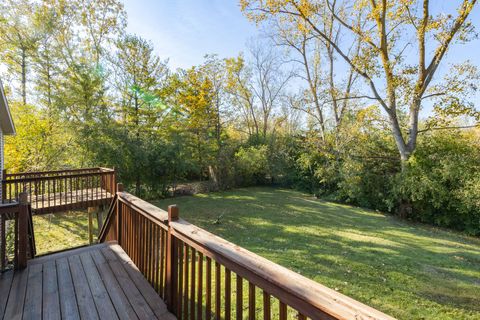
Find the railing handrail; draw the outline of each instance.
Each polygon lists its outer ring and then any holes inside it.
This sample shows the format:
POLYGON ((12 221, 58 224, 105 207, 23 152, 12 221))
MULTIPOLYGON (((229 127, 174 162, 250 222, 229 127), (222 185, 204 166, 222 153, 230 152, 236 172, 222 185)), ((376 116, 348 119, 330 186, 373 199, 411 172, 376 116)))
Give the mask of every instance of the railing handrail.
POLYGON ((184 242, 246 279, 260 288, 267 291, 303 314, 312 318, 357 319, 378 319, 393 320, 393 318, 377 310, 333 290, 245 249, 192 224, 182 219, 168 222, 168 213, 161 209, 137 197, 126 192, 117 192, 117 199, 163 228, 167 228, 174 237, 184 242))
POLYGON ((96 172, 94 171, 103 172, 114 172, 115 170, 110 168, 100 167, 90 167, 92 168, 88 168, 66 169, 57 170, 39 171, 33 171, 21 172, 9 173, 7 171, 4 175, 7 179, 12 177, 19 176, 43 175, 48 174, 59 174, 75 172, 96 172))
POLYGON ((58 179, 64 179, 78 177, 85 177, 101 175, 107 175, 112 173, 115 171, 96 171, 98 172, 93 172, 77 173, 62 175, 53 175, 41 176, 27 177, 23 178, 21 177, 12 179, 2 180, 3 183, 11 184, 12 183, 18 183, 27 182, 40 181, 58 179))

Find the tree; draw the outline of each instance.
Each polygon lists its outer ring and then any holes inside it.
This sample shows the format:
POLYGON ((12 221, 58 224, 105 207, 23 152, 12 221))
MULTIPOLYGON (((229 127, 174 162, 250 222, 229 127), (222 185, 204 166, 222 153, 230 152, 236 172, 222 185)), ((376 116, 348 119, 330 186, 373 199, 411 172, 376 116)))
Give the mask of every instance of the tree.
POLYGON ((127 133, 128 138, 132 140, 131 148, 137 150, 132 153, 134 168, 136 192, 139 194, 142 182, 141 180, 144 160, 143 154, 145 143, 162 123, 165 106, 158 92, 164 85, 169 72, 166 62, 162 61, 154 54, 152 44, 140 37, 133 35, 126 35, 117 42, 118 49, 115 60, 116 86, 119 96, 120 118, 127 133))
POLYGON ((27 104, 27 77, 32 57, 35 51, 38 40, 37 30, 34 27, 34 14, 38 7, 37 4, 29 0, 14 1, 12 0, 7 0, 0 4, 0 47, 5 54, 4 61, 8 66, 11 73, 17 75, 20 82, 20 90, 23 104, 27 104))
POLYGON ((296 18, 303 22, 296 27, 305 27, 333 48, 340 57, 357 73, 362 77, 370 88, 371 94, 362 95, 362 98, 370 99, 379 103, 389 118, 390 126, 401 160, 402 168, 415 150, 419 128, 419 114, 425 99, 448 94, 450 92, 429 92, 432 82, 447 51, 456 40, 468 41, 473 31, 473 26, 467 20, 477 0, 462 0, 455 15, 442 15, 432 16, 430 12, 430 4, 428 0, 391 2, 385 1, 355 1, 354 6, 341 6, 343 11, 338 11, 337 1, 318 1, 314 0, 306 1, 291 0, 273 1, 241 0, 242 10, 252 19, 260 21, 273 17, 281 16, 295 24, 296 18), (350 55, 346 49, 337 44, 328 32, 321 28, 316 19, 322 10, 343 26, 351 39, 357 39, 367 45, 358 56, 350 55), (407 59, 406 46, 416 46, 417 63, 407 59), (401 112, 408 112, 408 122, 406 131, 402 130, 401 112), (352 19, 355 11, 362 11, 362 24, 358 25, 352 19), (409 42, 407 35, 414 34, 417 43, 409 42))
POLYGON ((240 108, 242 115, 247 126, 249 135, 254 135, 265 139, 270 128, 275 109, 281 104, 288 85, 293 73, 284 71, 284 63, 277 52, 273 49, 259 42, 253 42, 249 44, 249 54, 252 59, 247 62, 242 55, 236 58, 227 59, 226 63, 227 71, 227 89, 232 98, 232 103, 240 108))

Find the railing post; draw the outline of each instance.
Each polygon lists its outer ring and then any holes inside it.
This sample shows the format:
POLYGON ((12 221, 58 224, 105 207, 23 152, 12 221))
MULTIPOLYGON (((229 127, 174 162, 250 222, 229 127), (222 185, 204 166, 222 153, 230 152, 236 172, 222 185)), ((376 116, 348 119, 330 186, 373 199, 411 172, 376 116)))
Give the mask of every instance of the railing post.
POLYGON ((178 271, 177 263, 178 259, 178 253, 177 242, 174 237, 172 233, 173 230, 171 226, 171 222, 178 220, 179 216, 179 211, 177 205, 170 205, 168 208, 168 221, 169 223, 168 228, 167 241, 166 264, 166 283, 167 307, 172 313, 176 313, 176 306, 178 271))
POLYGON ((19 204, 18 221, 17 219, 18 227, 18 242, 17 255, 18 253, 17 260, 17 264, 16 268, 21 269, 27 267, 27 257, 28 235, 28 200, 26 191, 19 194, 19 204))
MULTIPOLYGON (((116 216, 116 236, 118 245, 122 246, 121 231, 121 220, 122 222, 121 216, 122 212, 121 211, 121 202, 119 201, 117 196, 116 216)), ((117 183, 116 188, 116 192, 123 192, 124 190, 123 184, 121 183, 117 183)))
MULTIPOLYGON (((113 189, 117 186, 116 181, 116 170, 114 166, 113 169, 113 173, 110 178, 109 181, 110 179, 111 186, 110 184, 111 190, 112 191, 110 192, 115 193, 115 189, 113 189)), ((123 189, 122 190, 123 192, 123 189)))
POLYGON ((7 169, 3 169, 2 172, 1 190, 1 198, 2 196, 1 203, 3 203, 6 199, 6 185, 7 173, 7 169))

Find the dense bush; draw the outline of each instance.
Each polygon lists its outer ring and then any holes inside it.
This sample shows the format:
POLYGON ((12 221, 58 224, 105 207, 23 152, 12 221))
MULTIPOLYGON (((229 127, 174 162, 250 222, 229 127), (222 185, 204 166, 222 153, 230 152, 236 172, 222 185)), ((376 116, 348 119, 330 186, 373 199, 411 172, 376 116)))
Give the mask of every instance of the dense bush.
POLYGON ((463 133, 459 132, 449 133, 438 132, 422 139, 418 150, 409 162, 405 171, 397 175, 393 180, 389 204, 392 210, 400 199, 407 200, 411 205, 411 211, 407 216, 413 219, 437 225, 465 230, 472 234, 480 234, 480 198, 478 190, 480 190, 480 148, 478 137, 472 132, 463 133))

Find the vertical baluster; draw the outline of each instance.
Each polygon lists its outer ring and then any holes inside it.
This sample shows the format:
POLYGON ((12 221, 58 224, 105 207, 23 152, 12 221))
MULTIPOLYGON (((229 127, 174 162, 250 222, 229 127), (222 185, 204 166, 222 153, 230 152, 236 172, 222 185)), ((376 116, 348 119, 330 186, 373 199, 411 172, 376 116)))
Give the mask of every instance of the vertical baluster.
POLYGON ((66 176, 63 178, 64 184, 64 199, 67 210, 70 210, 71 208, 71 201, 69 201, 69 186, 68 184, 69 180, 68 176, 66 176))
POLYGON ((153 240, 154 244, 153 247, 154 253, 153 251, 154 258, 153 259, 154 264, 153 267, 154 271, 153 276, 153 280, 154 288, 157 293, 159 293, 159 271, 160 245, 160 239, 159 228, 160 228, 157 224, 153 224, 153 240))
POLYGON ((33 193, 32 185, 32 181, 30 181, 28 182, 29 186, 28 192, 29 198, 27 200, 28 202, 32 202, 32 191, 33 193))
POLYGON ((71 175, 70 174, 69 181, 69 198, 70 208, 74 210, 75 200, 73 197, 73 190, 74 192, 73 183, 72 185, 73 179, 71 175))
POLYGON ((137 213, 139 217, 140 226, 139 227, 139 238, 140 236, 139 245, 139 262, 140 270, 141 270, 143 274, 145 274, 144 263, 144 249, 145 251, 144 242, 144 237, 145 235, 143 230, 144 228, 144 221, 143 216, 137 213))
POLYGON ((164 273, 165 253, 166 246, 165 239, 165 232, 163 228, 159 227, 160 231, 160 256, 159 260, 160 264, 159 281, 159 286, 160 290, 162 293, 162 298, 164 299, 166 298, 164 282, 164 273))
POLYGON ((191 248, 191 276, 190 297, 190 319, 193 320, 195 319, 195 297, 196 276, 196 250, 193 248, 191 248))
POLYGON ((243 320, 243 281, 242 277, 237 274, 236 279, 236 319, 239 320, 243 320))
POLYGON ((176 311, 177 319, 181 319, 182 312, 183 308, 183 296, 184 292, 183 287, 183 279, 184 277, 183 266, 185 262, 184 259, 185 244, 179 240, 177 240, 178 242, 178 280, 177 303, 177 309, 176 311))
POLYGON ((63 198, 64 204, 67 209, 68 207, 67 208, 68 203, 68 196, 67 192, 68 190, 67 181, 64 175, 61 179, 62 184, 63 198))
POLYGON ((146 250, 145 243, 146 234, 145 233, 145 219, 142 215, 138 214, 140 218, 140 244, 139 249, 140 257, 140 264, 143 275, 144 274, 146 274, 145 257, 146 256, 145 251, 146 250))
POLYGON ((10 203, 12 199, 12 185, 10 182, 9 187, 9 195, 8 199, 10 203))
POLYGON ((225 268, 225 320, 230 320, 231 318, 231 272, 229 269, 225 268))
POLYGON ((284 303, 280 301, 279 310, 280 316, 279 314, 279 319, 282 320, 286 320, 287 318, 287 305, 284 303))
MULTIPOLYGON (((137 230, 135 228, 135 216, 133 212, 126 206, 125 205, 126 209, 124 210, 128 211, 130 222, 130 224, 128 234, 130 245, 130 249, 131 253, 130 256, 134 262, 135 254, 135 244, 134 240, 136 235, 137 230)), ((118 202, 123 205, 123 202, 118 202)))
POLYGON ((264 320, 270 320, 271 318, 271 310, 270 299, 270 295, 265 291, 263 291, 263 304, 264 316, 264 320))
POLYGON ((199 320, 203 319, 202 314, 203 316, 203 255, 200 251, 198 254, 198 273, 197 294, 197 319, 199 320))
POLYGON ((149 270, 150 282, 152 286, 155 286, 154 278, 155 274, 155 269, 156 253, 155 246, 154 233, 153 223, 149 220, 148 219, 149 233, 149 255, 148 253, 149 264, 148 262, 149 270))
POLYGON ((59 205, 62 205, 62 199, 63 201, 62 196, 63 186, 63 181, 62 177, 61 177, 57 175, 56 180, 58 184, 58 195, 59 205))
POLYGON ((137 255, 138 251, 137 247, 138 245, 137 240, 139 231, 138 226, 138 215, 136 214, 132 211, 130 211, 132 215, 133 221, 131 237, 132 235, 132 247, 133 251, 132 255, 134 263, 138 266, 138 259, 137 255))
POLYGON ((184 275, 184 284, 183 301, 183 318, 184 320, 188 319, 188 303, 189 283, 189 274, 188 269, 189 263, 189 248, 190 247, 185 244, 184 249, 184 257, 183 261, 184 265, 184 271, 183 269, 184 275))
POLYGON ((205 302, 206 310, 206 319, 209 320, 211 319, 211 298, 212 292, 211 288, 212 280, 211 276, 212 274, 211 262, 212 262, 210 257, 206 257, 206 304, 205 302))
MULTIPOLYGON (((125 210, 122 216, 125 222, 125 238, 126 247, 128 251, 128 255, 132 257, 132 245, 131 241, 132 237, 131 235, 132 231, 132 218, 130 210, 125 210)), ((116 202, 118 203, 117 205, 121 204, 121 202, 120 201, 116 202)))
POLYGON ((249 284, 249 320, 255 320, 256 307, 255 305, 256 301, 255 294, 255 286, 250 281, 249 284))
POLYGON ((80 184, 79 180, 81 180, 77 177, 74 177, 75 185, 75 203, 76 201, 78 207, 78 203, 80 203, 78 194, 79 190, 79 182, 80 184))
POLYGON ((217 319, 221 319, 221 265, 217 262, 215 262, 215 314, 216 312, 215 317, 217 319))
POLYGON ((51 205, 51 199, 50 195, 53 188, 53 185, 51 179, 48 179, 46 180, 47 184, 47 207, 50 207, 51 205))
POLYGON ((18 225, 18 216, 19 212, 18 211, 15 213, 14 224, 14 264, 15 266, 18 265, 18 225))
POLYGON ((96 176, 97 180, 96 189, 96 193, 97 201, 101 199, 102 199, 101 192, 102 188, 101 190, 101 174, 96 176), (100 190, 100 194, 99 196, 99 192, 100 190))
POLYGON ((149 236, 148 232, 148 228, 149 220, 144 217, 144 225, 143 229, 144 233, 144 240, 143 244, 144 244, 143 248, 144 254, 144 273, 147 278, 148 278, 149 270, 149 260, 148 258, 150 250, 148 242, 149 236))

